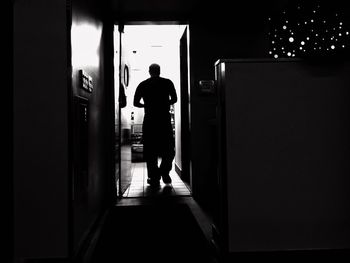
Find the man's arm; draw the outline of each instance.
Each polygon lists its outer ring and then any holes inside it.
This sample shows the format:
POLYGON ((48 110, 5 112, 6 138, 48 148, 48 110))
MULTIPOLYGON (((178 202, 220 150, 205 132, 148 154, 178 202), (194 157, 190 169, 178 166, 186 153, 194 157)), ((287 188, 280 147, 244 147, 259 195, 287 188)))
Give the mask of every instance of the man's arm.
POLYGON ((140 102, 142 98, 141 89, 140 85, 139 85, 136 90, 134 97, 133 105, 136 107, 140 108, 144 108, 144 104, 140 102))
POLYGON ((170 84, 172 85, 169 85, 170 89, 169 93, 170 97, 169 104, 171 105, 176 103, 177 101, 177 96, 175 88, 173 83, 170 80, 170 84))

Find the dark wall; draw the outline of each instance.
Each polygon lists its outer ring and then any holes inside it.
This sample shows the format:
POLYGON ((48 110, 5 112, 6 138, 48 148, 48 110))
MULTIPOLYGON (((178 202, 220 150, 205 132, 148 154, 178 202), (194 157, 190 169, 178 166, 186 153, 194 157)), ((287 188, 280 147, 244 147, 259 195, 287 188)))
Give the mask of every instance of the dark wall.
POLYGON ((257 25, 246 24, 248 25, 240 25, 246 21, 244 20, 240 22, 236 18, 230 21, 226 18, 209 21, 199 18, 190 24, 190 57, 191 79, 191 140, 192 144, 191 151, 193 183, 193 195, 205 206, 212 210, 215 205, 215 191, 217 167, 216 157, 217 157, 216 127, 212 122, 216 116, 216 95, 202 95, 199 91, 199 80, 214 80, 214 64, 218 58, 240 58, 263 57, 267 57, 266 20, 264 16, 255 19, 257 25))
POLYGON ((268 57, 268 19, 269 15, 281 9, 285 1, 252 2, 240 2, 232 4, 228 1, 219 1, 214 3, 209 1, 195 7, 197 12, 193 12, 189 19, 190 29, 190 58, 191 80, 191 150, 193 185, 193 196, 214 215, 217 208, 217 164, 217 128, 215 124, 217 100, 215 95, 204 95, 199 92, 199 80, 215 79, 214 63, 220 58, 263 58, 268 57))
POLYGON ((225 74, 219 78, 224 80, 221 86, 225 110, 226 142, 222 146, 226 151, 226 170, 224 190, 227 194, 229 251, 260 250, 311 249, 341 248, 350 246, 349 180, 349 159, 350 155, 349 132, 349 90, 350 86, 349 63, 337 62, 329 63, 321 61, 314 63, 302 61, 252 61, 225 63, 225 74))
MULTIPOLYGON (((202 95, 198 90, 198 81, 204 79, 214 79, 214 63, 220 58, 240 58, 244 59, 255 58, 267 58, 269 49, 268 34, 269 28, 268 17, 281 13, 283 9, 294 5, 294 1, 286 1, 242 2, 232 3, 228 1, 216 1, 214 2, 207 2, 192 6, 188 13, 188 21, 190 25, 190 58, 191 80, 191 150, 193 185, 193 196, 211 211, 215 210, 217 206, 215 199, 217 195, 216 190, 213 186, 217 185, 216 179, 217 167, 217 137, 215 125, 213 121, 216 115, 216 95, 202 95)), ((344 24, 349 25, 349 9, 339 2, 322 1, 324 8, 333 12, 339 11, 342 15, 344 24)))
POLYGON ((64 1, 55 0, 51 2, 32 0, 30 1, 14 1, 14 39, 13 68, 14 72, 13 99, 13 141, 14 209, 14 228, 15 256, 16 260, 27 257, 66 257, 68 253, 68 155, 68 130, 67 45, 66 5, 64 1))
POLYGON ((77 144, 81 135, 76 133, 77 123, 73 119, 72 123, 74 151, 78 151, 78 147, 87 147, 87 152, 75 153, 73 168, 74 186, 76 190, 73 203, 73 225, 74 232, 73 237, 75 250, 80 246, 93 224, 104 209, 111 203, 115 189, 113 166, 113 139, 114 129, 113 106, 114 98, 113 81, 113 24, 102 18, 98 8, 87 1, 73 1, 72 10, 71 42, 72 70, 72 115, 75 116, 76 96, 82 97, 88 100, 87 140, 84 142, 87 146, 77 144), (92 78, 94 90, 90 93, 80 87, 79 70, 83 70, 92 78), (76 164, 83 154, 87 154, 87 167, 81 167, 87 170, 87 174, 76 168, 76 164))

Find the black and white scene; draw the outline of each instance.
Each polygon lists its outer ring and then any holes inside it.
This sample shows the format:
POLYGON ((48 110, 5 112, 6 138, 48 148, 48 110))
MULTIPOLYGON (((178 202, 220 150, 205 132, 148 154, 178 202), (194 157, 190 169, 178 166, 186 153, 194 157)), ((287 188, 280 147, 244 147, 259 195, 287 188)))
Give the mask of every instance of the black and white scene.
POLYGON ((232 263, 242 259, 302 259, 328 256, 350 258, 350 8, 344 1, 332 0, 203 1, 195 0, 13 0, 12 5, 12 75, 7 76, 10 80, 12 123, 10 174, 6 172, 8 212, 5 263, 63 263, 171 262, 232 263))

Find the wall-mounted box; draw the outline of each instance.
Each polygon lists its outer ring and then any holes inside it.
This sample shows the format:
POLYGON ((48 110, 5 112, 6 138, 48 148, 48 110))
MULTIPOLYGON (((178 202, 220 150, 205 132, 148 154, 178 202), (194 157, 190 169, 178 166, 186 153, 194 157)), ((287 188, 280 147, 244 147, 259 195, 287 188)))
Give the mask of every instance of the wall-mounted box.
POLYGON ((200 80, 199 83, 199 90, 201 94, 215 94, 215 81, 213 80, 200 80))
POLYGON ((91 93, 93 90, 93 82, 92 77, 87 74, 84 70, 79 70, 80 86, 80 88, 84 89, 86 91, 91 93))

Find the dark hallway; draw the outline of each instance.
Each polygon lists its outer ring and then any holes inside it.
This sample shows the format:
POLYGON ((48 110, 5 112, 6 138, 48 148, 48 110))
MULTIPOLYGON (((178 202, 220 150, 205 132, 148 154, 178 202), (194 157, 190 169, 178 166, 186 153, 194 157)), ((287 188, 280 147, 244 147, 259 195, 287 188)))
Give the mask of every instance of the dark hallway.
POLYGON ((110 212, 106 219, 102 229, 94 251, 91 257, 93 263, 104 262, 118 262, 118 260, 124 260, 130 262, 214 262, 212 251, 210 245, 192 212, 188 203, 192 201, 172 197, 167 199, 155 199, 147 204, 121 205, 114 207, 110 212))
MULTIPOLYGON (((8 175, 10 183, 10 249, 11 263, 49 262, 72 263, 147 262, 186 262, 231 263, 242 258, 259 257, 288 259, 292 256, 350 256, 350 103, 350 8, 340 1, 316 0, 309 1, 279 0, 260 1, 138 0, 49 0, 13 1, 13 87, 9 88, 13 95, 12 172, 8 175), (129 170, 123 167, 121 155, 120 94, 121 81, 132 83, 136 78, 135 68, 127 67, 114 36, 122 36, 123 27, 130 23, 146 25, 148 20, 156 24, 187 25, 179 43, 188 60, 179 66, 184 77, 178 85, 185 98, 180 104, 187 112, 181 123, 188 125, 181 135, 183 164, 174 166, 171 189, 162 183, 158 192, 149 193, 144 163, 137 163, 129 170), (122 169, 130 171, 130 187, 118 193, 118 176, 122 169)), ((130 50, 130 58, 140 55, 130 50)))

